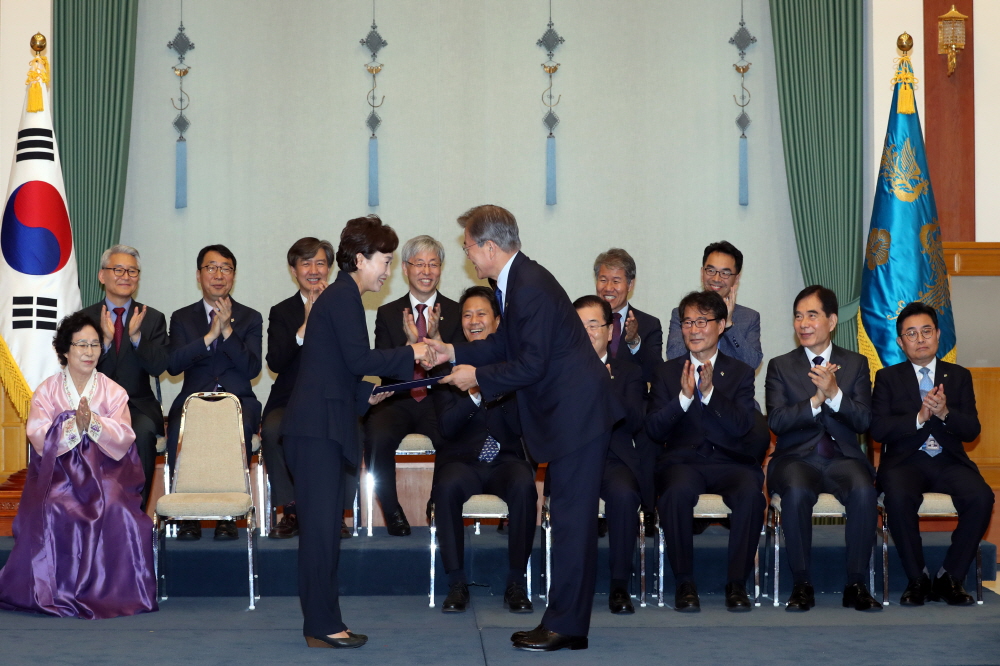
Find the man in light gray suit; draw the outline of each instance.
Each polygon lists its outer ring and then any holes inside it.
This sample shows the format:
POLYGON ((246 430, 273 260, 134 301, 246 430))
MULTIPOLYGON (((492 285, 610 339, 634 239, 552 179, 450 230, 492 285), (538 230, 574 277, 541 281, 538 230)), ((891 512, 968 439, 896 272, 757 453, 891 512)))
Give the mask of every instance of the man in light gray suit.
MULTIPOLYGON (((701 276, 703 289, 718 292, 728 307, 727 328, 719 340, 719 350, 726 355, 745 363, 756 371, 762 360, 763 354, 760 342, 760 317, 758 312, 736 303, 736 299, 743 262, 743 254, 727 240, 708 244, 703 253, 701 276)), ((675 307, 671 314, 667 345, 667 360, 687 355, 687 351, 681 331, 679 311, 675 307)))

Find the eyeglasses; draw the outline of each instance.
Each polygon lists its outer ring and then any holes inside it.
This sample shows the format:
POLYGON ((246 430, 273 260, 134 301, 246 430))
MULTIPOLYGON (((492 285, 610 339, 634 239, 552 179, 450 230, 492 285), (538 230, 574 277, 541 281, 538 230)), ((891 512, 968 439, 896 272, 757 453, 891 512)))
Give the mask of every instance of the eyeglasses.
POLYGON ((424 263, 424 262, 413 263, 413 262, 406 261, 405 263, 417 270, 422 271, 426 269, 431 270, 437 270, 441 268, 441 264, 437 262, 424 263))
POLYGON ((104 267, 103 270, 111 270, 116 277, 122 277, 126 275, 130 278, 137 278, 140 273, 140 269, 136 268, 112 267, 104 267))
POLYGON ((703 272, 709 277, 714 277, 717 275, 721 276, 723 279, 727 280, 731 278, 734 274, 732 270, 727 269, 723 269, 719 270, 712 267, 703 267, 703 272))
POLYGON ((917 340, 918 336, 922 339, 929 339, 934 335, 935 329, 931 327, 926 327, 919 330, 912 329, 904 332, 901 335, 912 342, 917 340))
POLYGON ((588 323, 590 324, 585 324, 585 328, 591 333, 595 333, 599 332, 603 328, 608 326, 611 324, 604 324, 588 323))
POLYGON ((233 273, 235 269, 231 266, 225 265, 220 265, 210 264, 201 267, 201 269, 207 272, 208 274, 213 275, 217 272, 221 272, 221 274, 225 275, 229 275, 233 273))
POLYGON ((70 344, 70 346, 75 347, 82 352, 89 350, 97 350, 102 347, 101 343, 90 343, 83 341, 79 341, 70 344))
POLYGON ((718 318, 714 318, 710 319, 706 318, 700 318, 692 320, 688 319, 681 322, 681 327, 687 329, 694 327, 701 329, 706 328, 709 322, 718 321, 718 318))
POLYGON ((474 242, 467 245, 462 246, 466 256, 468 256, 470 248, 474 246, 482 246, 482 244, 486 242, 485 240, 481 242, 474 242))

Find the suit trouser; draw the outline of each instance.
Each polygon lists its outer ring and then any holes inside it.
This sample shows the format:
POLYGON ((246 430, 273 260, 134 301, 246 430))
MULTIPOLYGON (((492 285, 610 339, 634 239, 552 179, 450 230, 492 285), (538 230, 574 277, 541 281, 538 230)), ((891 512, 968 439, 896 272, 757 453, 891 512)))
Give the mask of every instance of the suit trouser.
POLYGON ((630 468, 610 450, 606 459, 601 482, 600 496, 605 502, 605 515, 608 526, 610 574, 613 588, 617 581, 627 581, 632 574, 633 558, 638 532, 638 510, 641 503, 641 497, 638 481, 630 468))
POLYGON ((387 516, 399 510, 396 482, 395 452, 404 437, 411 433, 423 434, 430 438, 436 449, 441 443, 433 401, 429 395, 419 402, 405 395, 391 397, 384 402, 371 408, 365 421, 365 440, 364 457, 367 468, 374 474, 376 481, 375 491, 382 506, 383 514, 387 516))
POLYGON ((864 583, 867 576, 871 554, 876 538, 877 510, 877 495, 869 469, 861 460, 844 456, 827 460, 814 451, 805 457, 787 455, 772 459, 768 466, 768 492, 780 494, 782 526, 785 537, 787 559, 796 583, 808 582, 810 569, 813 508, 820 493, 831 493, 846 507, 847 584, 864 583))
POLYGON ((261 450, 266 464, 272 496, 272 505, 278 507, 286 505, 294 501, 294 490, 293 483, 286 459, 283 443, 283 438, 280 433, 281 420, 285 411, 285 407, 277 407, 268 412, 262 423, 261 432, 261 450))
POLYGON ((589 630, 596 583, 597 553, 597 518, 601 480, 611 436, 610 430, 582 445, 568 454, 549 462, 547 474, 549 479, 552 546, 552 555, 549 603, 541 622, 547 629, 564 635, 586 636, 589 630))
POLYGON ((960 581, 964 581, 976 553, 979 542, 989 526, 995 495, 978 471, 958 460, 946 451, 933 458, 922 451, 916 451, 903 461, 889 469, 879 469, 878 486, 885 493, 884 502, 888 516, 888 525, 907 576, 912 580, 918 578, 925 569, 917 512, 925 492, 945 493, 951 495, 958 514, 958 524, 952 535, 951 545, 946 554, 943 564, 945 570, 960 581))
POLYGON ((163 424, 157 425, 144 413, 130 405, 129 408, 133 430, 136 436, 135 444, 142 468, 145 480, 141 496, 141 510, 145 512, 152 485, 155 471, 157 454, 156 449, 156 441, 163 424))
MULTIPOLYGON (((244 430, 244 442, 248 465, 252 454, 252 435, 257 433, 260 425, 261 404, 254 398, 239 398, 242 408, 242 415, 244 430)), ((170 464, 176 468, 177 460, 177 453, 182 407, 171 409, 168 418, 167 441, 167 447, 170 464)))
POLYGON ((284 441, 285 455, 296 480, 295 489, 296 512, 299 528, 298 561, 298 585, 300 602, 304 618, 303 631, 305 636, 323 636, 344 631, 346 627, 342 620, 339 604, 339 582, 338 575, 341 521, 335 519, 343 515, 344 494, 341 486, 344 462, 341 444, 333 440, 312 437, 286 436, 284 441))
POLYGON ((701 494, 712 493, 721 495, 727 507, 731 508, 727 582, 745 583, 751 572, 763 522, 766 503, 763 493, 764 472, 758 467, 706 457, 705 462, 695 461, 688 463, 670 464, 657 472, 657 487, 660 491, 657 507, 664 532, 667 551, 676 583, 693 582, 694 567, 693 510, 701 494))
POLYGON ((537 490, 535 484, 535 473, 530 464, 514 455, 501 455, 492 462, 451 462, 441 466, 436 472, 431 498, 435 505, 437 532, 443 565, 450 578, 457 573, 457 578, 449 582, 465 582, 464 569, 464 522, 462 516, 462 505, 473 495, 483 493, 497 495, 506 502, 509 510, 508 547, 509 572, 507 583, 523 583, 535 533, 537 510, 537 490))

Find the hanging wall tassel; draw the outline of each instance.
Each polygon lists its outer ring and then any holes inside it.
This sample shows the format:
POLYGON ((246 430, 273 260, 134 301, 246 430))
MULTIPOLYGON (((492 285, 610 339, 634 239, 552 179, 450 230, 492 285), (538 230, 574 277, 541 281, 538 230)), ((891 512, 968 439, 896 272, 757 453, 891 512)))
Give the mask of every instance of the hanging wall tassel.
POLYGON ((369 141, 369 151, 368 192, 368 206, 374 207, 379 205, 378 159, 378 142, 377 137, 372 136, 369 141))
POLYGON ((547 139, 546 154, 546 205, 556 205, 557 201, 556 192, 556 141, 554 136, 550 135, 547 139))
POLYGON ((187 154, 186 139, 182 136, 176 141, 175 160, 175 209, 187 208, 187 154))
POLYGON ((739 205, 748 206, 748 141, 746 135, 740 137, 739 142, 739 205))

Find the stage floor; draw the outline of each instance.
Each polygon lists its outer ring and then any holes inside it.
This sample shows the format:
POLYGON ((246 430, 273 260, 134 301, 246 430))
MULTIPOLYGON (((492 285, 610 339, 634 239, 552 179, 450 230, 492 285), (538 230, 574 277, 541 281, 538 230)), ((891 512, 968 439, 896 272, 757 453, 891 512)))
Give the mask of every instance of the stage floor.
POLYGON ((172 598, 162 604, 160 612, 133 617, 99 621, 48 618, 0 611, 0 662, 10 664, 42 663, 49 664, 235 664, 330 663, 472 665, 545 664, 686 664, 690 665, 747 664, 785 665, 904 664, 911 666, 983 665, 1000 663, 1000 596, 987 590, 984 605, 956 609, 937 602, 920 608, 903 608, 895 604, 874 615, 841 608, 839 594, 818 595, 816 609, 796 615, 767 605, 739 615, 725 612, 721 595, 703 595, 701 614, 683 614, 654 606, 640 609, 632 616, 613 616, 606 610, 607 595, 596 595, 589 650, 556 652, 545 657, 512 649, 509 638, 512 631, 534 627, 543 615, 541 603, 531 615, 513 615, 503 610, 501 598, 473 588, 472 608, 464 614, 445 614, 427 607, 425 598, 413 596, 353 596, 340 599, 350 629, 370 635, 366 647, 337 653, 307 648, 301 636, 301 617, 296 597, 269 597, 261 600, 256 611, 246 612, 243 599, 231 597, 172 598))

